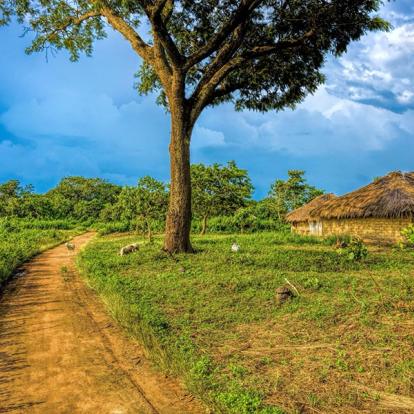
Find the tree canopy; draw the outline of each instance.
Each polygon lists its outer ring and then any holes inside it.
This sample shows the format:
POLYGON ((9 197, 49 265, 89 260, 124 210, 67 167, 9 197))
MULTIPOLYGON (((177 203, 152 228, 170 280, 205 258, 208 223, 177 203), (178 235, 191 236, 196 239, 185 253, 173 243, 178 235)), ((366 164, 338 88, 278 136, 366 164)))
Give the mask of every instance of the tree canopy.
POLYGON ((194 214, 203 220, 202 233, 206 233, 207 219, 214 215, 225 215, 234 214, 237 209, 246 205, 246 203, 251 197, 253 189, 250 179, 246 170, 238 168, 235 162, 231 161, 225 166, 218 164, 214 164, 210 166, 202 164, 193 164, 191 168, 193 200, 193 210, 194 214))
POLYGON ((46 194, 51 203, 54 214, 57 218, 72 218, 78 220, 96 220, 99 216, 101 211, 105 205, 114 203, 122 187, 110 183, 100 178, 87 178, 75 176, 63 178, 56 187, 46 194))
POLYGON ((275 210, 280 219, 287 213, 309 202, 318 196, 323 194, 324 191, 316 188, 316 187, 309 185, 304 177, 305 171, 301 170, 288 170, 288 180, 277 179, 272 185, 268 196, 273 200, 275 210))
POLYGON ((339 55, 344 52, 351 41, 359 39, 366 31, 387 29, 389 25, 375 14, 382 4, 382 0, 300 0, 205 0, 201 1, 173 0, 66 1, 58 0, 4 0, 0 6, 0 22, 4 24, 14 15, 37 35, 27 52, 66 48, 74 61, 83 53, 92 54, 94 40, 105 38, 108 25, 123 35, 142 59, 142 64, 138 74, 138 90, 144 94, 155 90, 160 92, 160 102, 167 104, 172 85, 169 76, 177 69, 183 74, 195 118, 205 106, 231 100, 238 109, 248 108, 263 111, 291 106, 298 102, 309 92, 313 92, 324 78, 320 70, 327 52, 339 55), (149 25, 150 33, 144 31, 149 25))
POLYGON ((167 212, 168 198, 168 193, 165 184, 149 176, 146 176, 139 179, 136 187, 124 187, 118 197, 117 202, 112 206, 108 206, 108 211, 102 211, 103 215, 110 215, 112 219, 126 220, 135 223, 136 227, 145 229, 151 241, 154 222, 159 222, 164 220, 167 212))

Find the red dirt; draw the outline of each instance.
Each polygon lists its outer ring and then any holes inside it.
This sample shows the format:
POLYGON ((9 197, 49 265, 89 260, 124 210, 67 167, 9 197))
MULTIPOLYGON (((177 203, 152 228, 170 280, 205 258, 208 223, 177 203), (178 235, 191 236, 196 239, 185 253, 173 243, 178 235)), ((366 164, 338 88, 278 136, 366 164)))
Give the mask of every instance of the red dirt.
MULTIPOLYGON (((0 300, 0 413, 60 414, 85 413, 110 414, 152 413, 178 414, 207 412, 174 379, 168 378, 153 369, 147 360, 141 347, 117 327, 97 297, 80 279, 74 268, 74 259, 76 252, 69 252, 63 244, 40 255, 23 267, 20 275, 10 282, 0 300)), ((73 242, 78 250, 93 237, 93 232, 75 238, 73 242)))

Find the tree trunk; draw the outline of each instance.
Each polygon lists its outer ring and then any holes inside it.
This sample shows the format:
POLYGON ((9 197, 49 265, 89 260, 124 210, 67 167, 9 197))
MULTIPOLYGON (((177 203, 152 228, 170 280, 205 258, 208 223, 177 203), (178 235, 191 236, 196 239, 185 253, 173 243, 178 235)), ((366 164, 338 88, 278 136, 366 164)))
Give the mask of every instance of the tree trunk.
POLYGON ((153 240, 152 236, 152 232, 151 225, 149 220, 147 220, 147 236, 150 244, 153 240))
POLYGON ((203 235, 207 234, 206 233, 207 227, 207 216, 203 216, 202 223, 202 229, 200 234, 203 235))
POLYGON ((171 175, 170 196, 166 224, 166 231, 164 243, 164 250, 172 253, 183 252, 193 252, 190 240, 191 220, 191 186, 190 163, 190 143, 192 128, 185 107, 176 103, 175 105, 171 105, 171 140, 169 149, 170 155, 170 171, 171 175))

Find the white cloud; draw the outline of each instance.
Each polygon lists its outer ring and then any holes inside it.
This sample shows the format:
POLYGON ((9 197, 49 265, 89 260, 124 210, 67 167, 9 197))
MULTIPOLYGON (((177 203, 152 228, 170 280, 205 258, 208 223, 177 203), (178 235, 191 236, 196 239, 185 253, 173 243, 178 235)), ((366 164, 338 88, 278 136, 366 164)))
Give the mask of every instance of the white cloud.
POLYGON ((403 104, 409 104, 413 102, 414 102, 414 92, 410 90, 403 90, 397 97, 398 101, 403 104))
POLYGON ((220 145, 226 144, 230 146, 244 148, 259 148, 303 157, 333 153, 336 157, 342 154, 349 154, 356 151, 365 152, 384 150, 390 142, 405 134, 412 134, 412 129, 407 120, 409 115, 395 113, 391 111, 352 101, 348 99, 342 99, 329 94, 323 86, 315 95, 310 97, 294 111, 286 111, 278 113, 257 114, 252 112, 236 113, 230 110, 223 117, 219 133, 214 111, 209 111, 200 123, 205 134, 210 128, 210 134, 219 137, 220 145), (235 125, 249 126, 235 132, 235 125))
POLYGON ((196 125, 193 135, 192 140, 192 148, 197 149, 209 147, 220 147, 225 145, 225 140, 223 132, 213 130, 196 125))
POLYGON ((389 32, 382 32, 370 33, 359 42, 350 46, 349 51, 345 56, 336 61, 332 60, 329 64, 326 71, 331 84, 330 91, 338 95, 357 101, 368 101, 375 102, 380 106, 398 109, 402 106, 409 106, 414 104, 414 75, 412 59, 414 52, 414 23, 403 21, 399 25, 389 32))

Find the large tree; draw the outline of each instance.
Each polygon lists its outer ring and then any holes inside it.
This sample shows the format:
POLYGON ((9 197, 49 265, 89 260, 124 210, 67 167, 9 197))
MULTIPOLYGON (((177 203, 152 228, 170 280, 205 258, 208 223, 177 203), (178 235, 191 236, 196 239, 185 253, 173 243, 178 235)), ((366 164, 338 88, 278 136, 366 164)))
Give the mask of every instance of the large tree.
POLYGON ((82 51, 91 54, 94 40, 103 38, 108 26, 121 33, 142 60, 139 76, 139 92, 159 91, 159 101, 167 106, 171 116, 170 158, 171 162, 171 192, 166 227, 165 248, 170 251, 191 251, 190 237, 191 207, 190 144, 193 127, 205 107, 229 101, 239 110, 246 108, 260 111, 279 110, 285 107, 292 107, 313 91, 325 80, 320 70, 328 54, 340 55, 345 52, 349 43, 360 38, 366 31, 387 29, 387 24, 375 15, 383 0, 98 0, 3 0, 0 4, 0 23, 7 23, 14 15, 36 34, 28 52, 67 48, 75 61, 82 51))

